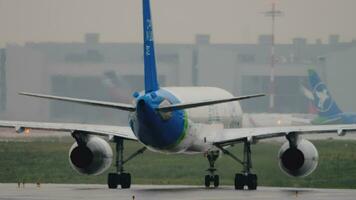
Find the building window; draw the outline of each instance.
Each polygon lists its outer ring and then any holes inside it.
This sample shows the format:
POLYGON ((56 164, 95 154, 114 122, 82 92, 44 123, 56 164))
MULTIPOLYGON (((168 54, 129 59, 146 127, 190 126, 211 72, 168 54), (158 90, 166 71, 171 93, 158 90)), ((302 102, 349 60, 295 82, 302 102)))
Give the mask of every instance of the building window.
POLYGON ((83 53, 75 53, 69 54, 65 57, 65 61, 68 62, 72 62, 76 63, 85 62, 99 63, 104 61, 104 56, 97 50, 88 50, 87 52, 83 53))
POLYGON ((239 54, 238 57, 238 61, 242 63, 251 63, 255 61, 255 55, 249 54, 239 54))

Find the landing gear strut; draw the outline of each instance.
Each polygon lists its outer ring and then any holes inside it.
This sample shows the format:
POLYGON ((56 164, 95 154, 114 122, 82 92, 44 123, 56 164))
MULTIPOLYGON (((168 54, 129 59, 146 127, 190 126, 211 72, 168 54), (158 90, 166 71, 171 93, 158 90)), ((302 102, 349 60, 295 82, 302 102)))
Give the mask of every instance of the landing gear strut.
POLYGON ((243 190, 245 185, 246 187, 247 185, 248 190, 256 190, 257 188, 257 175, 251 173, 252 166, 251 153, 251 143, 245 139, 244 143, 243 158, 243 160, 241 160, 237 157, 227 150, 219 146, 217 146, 223 153, 229 156, 242 165, 243 167, 242 173, 237 173, 235 176, 234 183, 236 191, 237 190, 243 190))
POLYGON ((215 174, 216 169, 215 166, 215 162, 219 156, 219 151, 211 151, 209 152, 208 152, 207 156, 209 163, 209 168, 207 170, 209 173, 209 175, 206 175, 205 178, 205 185, 207 188, 211 186, 210 185, 212 182, 215 188, 219 186, 219 176, 215 174))
POLYGON ((244 153, 242 165, 243 165, 243 169, 242 173, 238 174, 235 175, 235 182, 234 180, 235 185, 235 189, 240 190, 244 189, 244 186, 247 186, 249 190, 256 190, 257 188, 257 175, 251 173, 252 164, 251 155, 251 150, 250 146, 251 144, 247 141, 245 141, 244 144, 244 153))
POLYGON ((115 163, 116 167, 116 173, 109 173, 108 175, 108 179, 107 183, 109 188, 112 189, 116 189, 120 184, 122 189, 130 188, 131 184, 131 174, 129 173, 125 173, 124 170, 124 164, 138 155, 143 153, 146 149, 146 147, 144 147, 140 149, 134 153, 125 160, 124 159, 124 141, 123 139, 118 137, 114 137, 114 141, 116 144, 116 159, 115 163))

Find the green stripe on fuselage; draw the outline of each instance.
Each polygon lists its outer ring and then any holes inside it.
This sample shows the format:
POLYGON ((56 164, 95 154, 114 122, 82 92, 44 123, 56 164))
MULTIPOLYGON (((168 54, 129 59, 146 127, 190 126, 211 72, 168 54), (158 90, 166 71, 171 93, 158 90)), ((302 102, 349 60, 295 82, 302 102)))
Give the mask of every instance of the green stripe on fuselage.
POLYGON ((168 146, 163 149, 170 149, 175 147, 178 146, 185 137, 187 133, 188 125, 188 116, 186 111, 184 111, 184 127, 182 132, 180 136, 175 143, 168 146))
POLYGON ((311 122, 311 124, 316 125, 320 125, 335 124, 343 123, 342 119, 338 117, 332 118, 320 117, 318 117, 314 119, 311 122))

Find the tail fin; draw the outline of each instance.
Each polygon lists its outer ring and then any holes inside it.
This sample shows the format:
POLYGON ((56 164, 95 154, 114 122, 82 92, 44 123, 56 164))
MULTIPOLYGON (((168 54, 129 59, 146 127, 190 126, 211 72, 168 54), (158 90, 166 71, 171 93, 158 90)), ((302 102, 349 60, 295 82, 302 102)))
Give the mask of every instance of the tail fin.
POLYGON ((311 100, 313 100, 313 104, 317 110, 318 111, 318 115, 322 117, 328 117, 336 115, 342 113, 342 112, 332 98, 326 86, 321 80, 315 70, 308 70, 309 82, 310 88, 314 98, 311 100))
POLYGON ((145 89, 145 93, 147 93, 158 90, 159 88, 156 69, 155 51, 154 47, 153 32, 152 21, 151 17, 150 4, 150 0, 142 0, 143 6, 143 21, 144 43, 144 69, 145 89))

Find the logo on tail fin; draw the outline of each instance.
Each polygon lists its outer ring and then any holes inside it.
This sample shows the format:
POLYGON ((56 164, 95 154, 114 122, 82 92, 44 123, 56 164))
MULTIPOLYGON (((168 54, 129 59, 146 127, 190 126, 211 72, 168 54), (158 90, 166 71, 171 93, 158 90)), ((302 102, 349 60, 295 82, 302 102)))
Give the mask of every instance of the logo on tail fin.
MULTIPOLYGON (((153 37, 152 26, 152 22, 149 18, 147 21, 146 19, 146 28, 145 32, 146 32, 145 36, 146 36, 145 40, 148 42, 153 42, 153 37)), ((148 43, 145 47, 145 52, 146 56, 150 56, 151 54, 151 45, 149 44, 148 43)))
POLYGON ((333 100, 331 95, 325 84, 322 81, 316 72, 316 71, 312 70, 308 70, 309 83, 311 91, 313 97, 311 99, 316 110, 318 111, 318 115, 324 117, 328 117, 336 115, 342 113, 342 112, 333 100))
POLYGON ((152 25, 152 21, 149 19, 147 19, 146 22, 146 41, 148 41, 152 42, 153 40, 152 25))
POLYGON ((331 96, 328 91, 324 83, 321 82, 314 87, 313 92, 314 97, 315 105, 317 105, 317 110, 320 112, 326 112, 330 110, 332 106, 333 102, 333 101, 331 98, 331 96))

